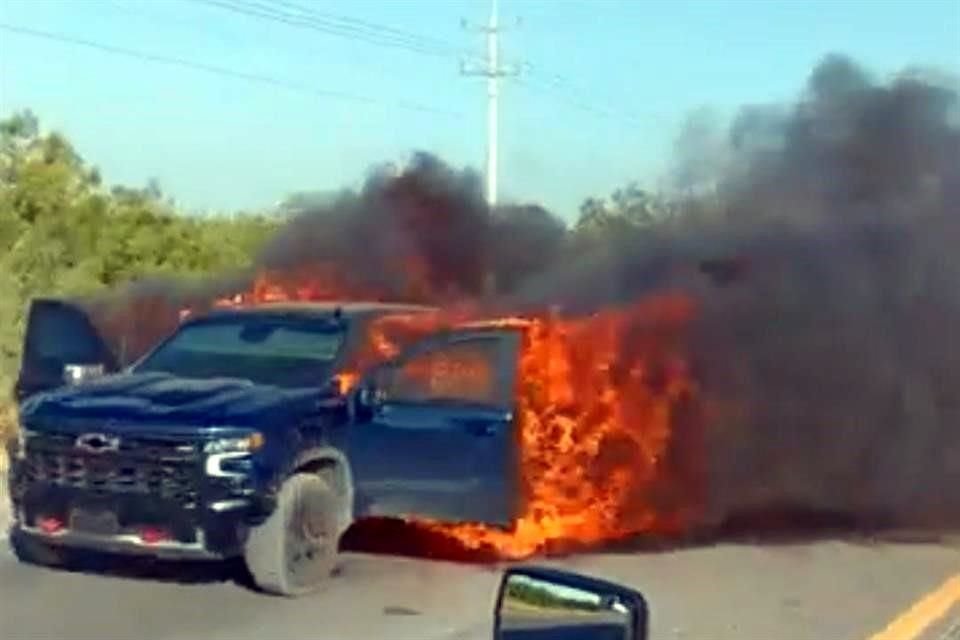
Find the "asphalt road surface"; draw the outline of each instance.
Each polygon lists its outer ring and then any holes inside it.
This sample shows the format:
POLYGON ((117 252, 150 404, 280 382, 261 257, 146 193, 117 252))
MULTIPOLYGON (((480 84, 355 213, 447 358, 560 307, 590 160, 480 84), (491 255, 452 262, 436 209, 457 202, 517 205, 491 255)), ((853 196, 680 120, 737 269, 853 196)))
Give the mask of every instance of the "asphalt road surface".
MULTIPOLYGON (((0 636, 8 640, 51 638, 193 638, 237 640, 266 638, 428 640, 489 640, 500 568, 358 553, 347 554, 342 574, 323 592, 296 601, 260 595, 235 581, 237 571, 163 566, 141 575, 143 567, 134 566, 105 574, 64 572, 19 565, 5 548, 0 553, 0 636)), ((727 544, 674 551, 582 554, 549 563, 635 586, 647 595, 651 611, 651 638, 668 640, 765 638, 781 640, 960 640, 960 546, 954 544, 882 543, 832 540, 778 545, 727 544)))

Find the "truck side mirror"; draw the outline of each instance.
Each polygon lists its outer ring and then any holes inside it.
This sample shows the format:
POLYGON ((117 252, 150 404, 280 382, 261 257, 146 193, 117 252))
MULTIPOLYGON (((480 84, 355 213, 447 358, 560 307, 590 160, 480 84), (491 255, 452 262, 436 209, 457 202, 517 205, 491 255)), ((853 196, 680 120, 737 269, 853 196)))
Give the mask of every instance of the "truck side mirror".
POLYGON ((648 640, 648 610, 646 601, 641 594, 624 586, 569 572, 539 567, 517 567, 508 570, 503 576, 495 612, 495 627, 494 640, 586 639, 595 640, 648 640))
POLYGON ((357 401, 360 406, 368 410, 374 410, 384 403, 385 397, 385 393, 381 390, 372 385, 365 386, 358 390, 357 401))
POLYGON ((377 386, 376 376, 372 376, 363 380, 358 387, 351 394, 349 404, 352 415, 355 418, 363 420, 371 418, 379 409, 386 400, 386 394, 382 389, 377 386))
POLYGON ((392 375, 396 368, 395 362, 387 362, 371 370, 363 377, 355 394, 355 407, 359 412, 368 414, 377 410, 386 402, 388 396, 387 389, 389 388, 392 375))

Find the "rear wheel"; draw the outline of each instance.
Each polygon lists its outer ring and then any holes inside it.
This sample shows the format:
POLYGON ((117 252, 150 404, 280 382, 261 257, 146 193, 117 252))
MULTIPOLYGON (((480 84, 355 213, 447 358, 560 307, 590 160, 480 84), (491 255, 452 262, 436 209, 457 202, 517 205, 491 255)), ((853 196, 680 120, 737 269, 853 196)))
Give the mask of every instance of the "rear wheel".
POLYGON ((54 568, 63 567, 67 564, 68 558, 66 549, 51 545, 24 532, 17 527, 10 531, 10 545, 15 555, 19 561, 29 564, 54 568))
POLYGON ((280 491, 276 508, 266 521, 251 530, 244 549, 246 564, 257 586, 265 591, 279 595, 296 596, 315 591, 325 584, 337 567, 339 538, 346 526, 341 522, 343 511, 340 497, 328 480, 314 473, 297 473, 287 479, 280 491))

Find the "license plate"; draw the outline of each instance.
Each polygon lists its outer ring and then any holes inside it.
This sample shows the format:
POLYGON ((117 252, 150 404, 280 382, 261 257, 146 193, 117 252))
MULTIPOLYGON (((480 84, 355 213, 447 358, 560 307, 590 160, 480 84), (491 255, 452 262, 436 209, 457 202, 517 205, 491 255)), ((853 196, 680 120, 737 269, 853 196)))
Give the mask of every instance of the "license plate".
POLYGON ((81 532, 104 535, 111 535, 116 534, 119 530, 119 526, 116 514, 110 511, 96 511, 81 509, 75 509, 71 512, 70 521, 70 529, 81 532))

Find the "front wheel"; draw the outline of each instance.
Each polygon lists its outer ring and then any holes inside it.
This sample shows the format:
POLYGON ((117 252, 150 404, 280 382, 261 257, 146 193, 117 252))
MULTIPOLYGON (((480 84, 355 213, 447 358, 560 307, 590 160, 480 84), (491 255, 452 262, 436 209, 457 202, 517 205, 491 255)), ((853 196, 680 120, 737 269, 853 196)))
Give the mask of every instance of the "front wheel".
POLYGON ((260 525, 251 529, 244 550, 245 562, 257 586, 266 592, 287 596, 297 596, 312 592, 323 586, 337 567, 339 538, 345 528, 342 518, 341 498, 325 478, 311 473, 297 473, 288 478, 282 486, 274 512, 260 525))

